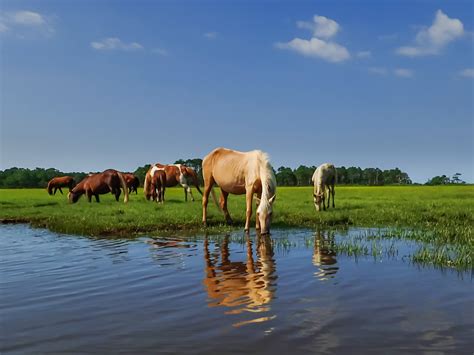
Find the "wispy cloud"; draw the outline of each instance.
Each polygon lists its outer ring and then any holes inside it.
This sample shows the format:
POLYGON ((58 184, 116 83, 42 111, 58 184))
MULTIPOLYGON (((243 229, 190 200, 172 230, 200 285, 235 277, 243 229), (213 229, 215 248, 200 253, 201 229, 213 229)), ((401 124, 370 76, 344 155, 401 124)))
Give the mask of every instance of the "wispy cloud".
POLYGON ((0 15, 0 33, 10 33, 20 38, 23 38, 34 34, 38 34, 47 36, 53 34, 54 30, 51 18, 37 12, 25 10, 6 12, 0 15))
POLYGON ((312 22, 298 21, 297 23, 297 27, 310 30, 312 31, 312 38, 308 39, 295 38, 288 42, 279 42, 274 45, 277 49, 290 50, 307 57, 320 58, 329 62, 340 62, 350 59, 350 52, 343 46, 335 42, 329 40, 339 32, 340 28, 339 24, 334 20, 321 16, 315 15, 312 22))
POLYGON ((140 43, 136 42, 132 42, 128 43, 124 42, 120 39, 115 37, 109 37, 111 38, 106 38, 99 41, 95 41, 90 43, 91 47, 97 50, 116 50, 129 51, 140 50, 144 48, 140 43))
POLYGON ((217 32, 208 32, 203 34, 204 37, 210 40, 213 40, 217 38, 218 34, 217 32))
POLYGON ((459 75, 463 77, 472 78, 474 78, 474 68, 467 68, 459 72, 459 75))
POLYGON ((408 78, 409 78, 413 77, 414 73, 413 70, 408 69, 404 68, 397 68, 394 70, 394 74, 399 77, 408 78))
POLYGON ((160 48, 153 48, 151 51, 152 53, 157 54, 161 56, 168 56, 169 54, 169 53, 166 49, 160 48))
POLYGON ((372 56, 372 55, 371 51, 367 51, 369 50, 365 51, 360 51, 356 53, 356 56, 359 58, 365 59, 373 57, 372 56))
POLYGON ((417 33, 414 46, 403 46, 396 49, 396 54, 412 57, 430 55, 437 55, 451 42, 463 36, 464 32, 464 27, 462 22, 458 19, 450 18, 440 10, 438 10, 432 25, 428 28, 424 27, 417 33))

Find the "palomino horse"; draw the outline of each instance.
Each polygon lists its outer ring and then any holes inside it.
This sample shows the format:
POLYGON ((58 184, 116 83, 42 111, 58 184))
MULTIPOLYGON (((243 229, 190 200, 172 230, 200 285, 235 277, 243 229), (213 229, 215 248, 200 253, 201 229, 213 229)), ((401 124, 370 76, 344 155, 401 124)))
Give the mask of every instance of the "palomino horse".
POLYGON ((137 195, 137 190, 139 186, 139 179, 132 173, 123 173, 124 178, 126 182, 128 188, 129 194, 133 192, 135 192, 137 195))
POLYGON ((188 191, 191 196, 192 202, 194 199, 190 185, 194 185, 200 194, 202 195, 199 185, 197 173, 193 169, 182 164, 165 165, 157 163, 150 167, 146 174, 144 184, 144 192, 146 200, 154 199, 155 196, 151 188, 151 181, 156 170, 163 170, 166 174, 166 187, 172 187, 180 184, 184 189, 185 197, 185 201, 187 201, 187 197, 188 191))
POLYGON ((76 185, 68 195, 68 198, 71 203, 77 202, 82 195, 86 193, 89 203, 94 195, 97 202, 100 202, 99 198, 99 194, 105 194, 110 192, 115 195, 116 200, 118 201, 121 193, 121 186, 124 191, 124 202, 127 203, 129 195, 127 186, 123 174, 113 169, 108 169, 101 173, 91 174, 83 179, 83 180, 76 185))
POLYGON ((59 189, 60 193, 63 194, 61 187, 68 187, 70 192, 75 185, 75 180, 70 176, 64 176, 62 177, 56 177, 52 179, 48 182, 47 189, 49 195, 55 195, 58 189, 59 189), (54 188, 54 193, 53 191, 54 188))
MULTIPOLYGON (((209 307, 218 307, 223 306, 231 309, 232 314, 245 313, 251 314, 255 313, 268 312, 276 289, 276 270, 271 239, 268 235, 264 236, 257 234, 256 261, 253 254, 252 241, 248 235, 246 242, 246 261, 232 260, 229 250, 229 239, 227 235, 219 246, 216 241, 215 247, 219 248, 220 256, 216 249, 210 251, 207 236, 204 242, 205 276, 203 283, 207 292, 209 307)), ((270 319, 269 317, 259 318, 234 324, 234 326, 263 321, 270 319)))
POLYGON ((152 195, 152 199, 155 200, 160 203, 164 203, 164 199, 166 184, 166 174, 164 170, 165 169, 156 169, 150 182, 151 186, 152 195))
POLYGON ((216 202, 213 190, 213 185, 216 184, 221 188, 220 207, 224 213, 227 223, 231 224, 232 220, 227 209, 227 200, 229 193, 238 195, 246 194, 246 215, 245 232, 249 231, 251 215, 252 215, 252 201, 254 194, 257 194, 256 229, 260 229, 262 234, 268 234, 270 227, 272 216, 272 206, 276 196, 276 179, 266 153, 258 150, 247 152, 241 152, 223 148, 217 148, 207 155, 202 162, 204 182, 205 187, 202 201, 203 211, 203 224, 207 225, 207 207, 209 195, 212 191, 214 201, 216 202))
POLYGON ((326 189, 328 190, 327 194, 328 198, 327 204, 327 208, 329 208, 331 195, 332 195, 332 207, 335 208, 334 198, 335 194, 335 186, 337 174, 336 169, 333 164, 325 163, 318 167, 315 171, 312 177, 312 180, 314 184, 314 189, 313 194, 314 200, 314 204, 317 211, 321 211, 321 204, 322 202, 323 209, 326 210, 325 201, 326 189))

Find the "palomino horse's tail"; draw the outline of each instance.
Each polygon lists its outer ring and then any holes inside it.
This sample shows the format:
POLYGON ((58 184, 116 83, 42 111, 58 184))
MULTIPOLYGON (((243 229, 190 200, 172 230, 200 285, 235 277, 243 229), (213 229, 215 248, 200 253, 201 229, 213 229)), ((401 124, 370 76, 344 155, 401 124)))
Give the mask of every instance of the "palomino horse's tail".
POLYGON ((117 172, 120 179, 121 184, 124 192, 124 203, 127 203, 129 199, 128 188, 124 176, 123 178, 123 174, 121 172, 117 172))
POLYGON ((216 205, 216 206, 220 212, 224 212, 223 211, 220 205, 217 200, 216 193, 215 195, 214 187, 211 188, 211 192, 212 198, 213 200, 216 205))

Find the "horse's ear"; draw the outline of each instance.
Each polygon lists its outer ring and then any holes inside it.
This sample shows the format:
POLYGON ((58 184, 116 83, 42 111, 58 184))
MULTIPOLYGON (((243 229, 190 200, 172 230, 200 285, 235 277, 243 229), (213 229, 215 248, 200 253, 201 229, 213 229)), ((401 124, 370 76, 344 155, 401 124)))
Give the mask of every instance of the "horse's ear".
POLYGON ((274 196, 269 199, 269 202, 270 204, 274 202, 276 198, 276 193, 274 196))

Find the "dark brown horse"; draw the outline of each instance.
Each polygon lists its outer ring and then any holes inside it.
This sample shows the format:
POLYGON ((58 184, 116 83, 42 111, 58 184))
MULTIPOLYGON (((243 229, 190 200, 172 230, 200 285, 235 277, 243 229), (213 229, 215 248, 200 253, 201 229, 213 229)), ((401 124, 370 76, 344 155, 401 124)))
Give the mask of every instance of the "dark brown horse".
POLYGON ((129 190, 129 194, 133 192, 135 192, 137 195, 137 190, 139 186, 139 179, 132 173, 123 173, 124 178, 126 182, 127 186, 129 190))
POLYGON ((193 169, 182 164, 163 165, 163 164, 156 163, 150 167, 145 177, 144 186, 144 190, 145 198, 149 200, 153 199, 153 192, 151 188, 151 180, 156 170, 164 170, 166 174, 166 187, 171 187, 175 186, 179 184, 184 187, 185 197, 185 201, 187 201, 187 195, 189 191, 192 201, 194 200, 190 185, 193 184, 202 196, 202 191, 200 190, 199 185, 197 173, 193 169))
POLYGON ((70 192, 75 185, 75 180, 70 176, 63 176, 61 177, 56 177, 52 179, 48 182, 47 189, 49 195, 55 195, 58 189, 59 189, 60 193, 63 194, 61 187, 68 187, 70 192))
POLYGON ((68 198, 71 203, 76 203, 83 194, 86 194, 89 202, 91 202, 92 196, 95 196, 96 201, 100 203, 99 196, 101 194, 105 194, 110 192, 115 195, 116 200, 118 201, 121 193, 121 187, 124 191, 124 202, 128 203, 128 188, 123 174, 113 169, 108 169, 101 173, 92 174, 86 177, 74 187, 68 195, 68 198))
POLYGON ((166 184, 166 174, 164 170, 159 169, 155 170, 155 171, 151 180, 152 199, 155 200, 160 203, 164 203, 164 199, 166 184))

